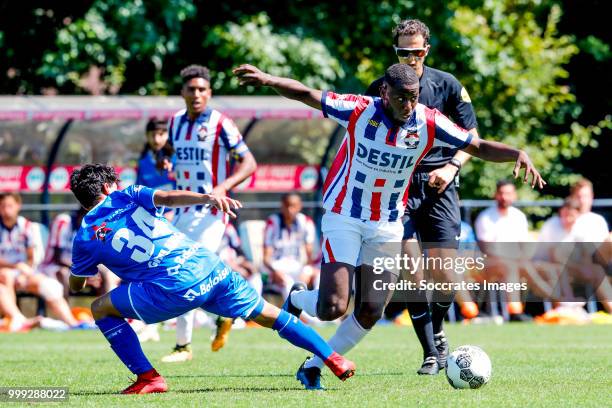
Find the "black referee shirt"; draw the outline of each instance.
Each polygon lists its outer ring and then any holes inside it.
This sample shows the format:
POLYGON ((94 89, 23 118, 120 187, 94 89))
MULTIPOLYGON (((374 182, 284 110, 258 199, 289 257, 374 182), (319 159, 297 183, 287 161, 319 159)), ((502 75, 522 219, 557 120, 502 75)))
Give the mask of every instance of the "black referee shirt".
MULTIPOLYGON (((474 111, 468 93, 454 76, 446 72, 424 66, 423 74, 420 80, 420 90, 418 102, 430 108, 435 108, 451 119, 459 126, 467 130, 478 127, 474 111)), ((445 147, 434 147, 422 160, 415 171, 429 171, 443 166, 451 160, 457 149, 445 147)), ((383 83, 384 76, 371 83, 366 92, 370 96, 380 96, 379 90, 383 83)))

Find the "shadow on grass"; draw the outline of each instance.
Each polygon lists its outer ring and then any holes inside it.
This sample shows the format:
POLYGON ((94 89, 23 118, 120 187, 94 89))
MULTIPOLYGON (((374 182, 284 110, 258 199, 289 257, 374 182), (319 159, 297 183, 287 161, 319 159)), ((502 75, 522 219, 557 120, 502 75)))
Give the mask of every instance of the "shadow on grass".
MULTIPOLYGON (((202 393, 225 392, 274 392, 297 391, 305 391, 303 387, 207 387, 205 388, 183 389, 170 389, 168 393, 187 394, 202 393)), ((199 375, 165 375, 164 378, 259 378, 282 377, 293 377, 293 374, 204 374, 199 375)), ((74 396, 91 396, 114 395, 120 395, 120 391, 78 391, 69 393, 74 396)), ((405 374, 401 372, 372 372, 370 373, 358 374, 359 377, 384 376, 401 376, 405 374)), ((334 387, 326 387, 326 391, 335 391, 339 389, 334 387)))
MULTIPOLYGON (((166 393, 171 394, 190 394, 203 393, 226 392, 275 392, 298 391, 304 391, 304 387, 208 387, 204 388, 184 389, 171 389, 166 393)), ((121 395, 119 391, 82 391, 78 392, 71 392, 69 396, 94 396, 113 395, 111 396, 121 395)))
MULTIPOLYGON (((165 378, 259 378, 282 377, 289 377, 293 378, 295 374, 264 373, 263 373, 258 374, 189 374, 181 375, 183 374, 173 375, 164 375, 165 378)), ((361 373, 357 372, 355 376, 362 377, 385 376, 401 376, 407 373, 401 372, 371 372, 361 373)))
MULTIPOLYGON (((297 391, 304 391, 304 387, 207 387, 205 388, 183 389, 170 389, 169 393, 187 394, 200 393, 225 392, 274 392, 297 391)), ((295 374, 282 374, 274 373, 272 374, 214 374, 180 375, 165 375, 164 378, 260 378, 283 377, 288 377, 293 378, 295 374)), ((120 395, 120 391, 79 391, 69 393, 74 396, 91 396, 114 395, 120 395)), ((371 373, 357 374, 360 377, 387 376, 401 376, 406 374, 402 372, 369 372, 371 373)), ((340 389, 333 387, 326 387, 326 391, 334 391, 340 389)))

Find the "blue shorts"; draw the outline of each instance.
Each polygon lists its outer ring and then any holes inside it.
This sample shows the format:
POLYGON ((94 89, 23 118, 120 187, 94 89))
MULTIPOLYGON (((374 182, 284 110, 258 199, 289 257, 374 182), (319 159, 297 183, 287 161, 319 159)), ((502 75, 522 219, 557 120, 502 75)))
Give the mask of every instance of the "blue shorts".
POLYGON ((208 277, 189 288, 179 291, 169 291, 164 289, 152 282, 136 282, 124 283, 110 292, 111 300, 114 306, 124 317, 141 320, 147 323, 154 323, 167 320, 181 315, 195 308, 201 308, 209 312, 219 315, 232 318, 240 317, 245 319, 256 316, 262 312, 264 302, 260 295, 237 273, 221 262, 214 269, 208 277))

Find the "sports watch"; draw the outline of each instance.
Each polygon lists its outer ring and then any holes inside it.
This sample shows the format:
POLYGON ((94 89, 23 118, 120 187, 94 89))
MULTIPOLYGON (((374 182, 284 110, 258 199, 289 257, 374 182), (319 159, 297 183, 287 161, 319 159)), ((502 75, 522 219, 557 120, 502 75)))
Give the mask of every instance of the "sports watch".
POLYGON ((462 164, 458 159, 454 158, 452 158, 449 163, 450 164, 454 166, 458 169, 458 173, 461 170, 462 164))

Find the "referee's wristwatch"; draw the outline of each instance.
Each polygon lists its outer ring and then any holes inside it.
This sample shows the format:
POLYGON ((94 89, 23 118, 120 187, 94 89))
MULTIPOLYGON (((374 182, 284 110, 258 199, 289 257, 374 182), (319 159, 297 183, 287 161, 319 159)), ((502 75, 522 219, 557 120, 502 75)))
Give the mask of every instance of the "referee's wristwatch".
POLYGON ((455 158, 452 158, 449 163, 450 164, 453 166, 455 166, 457 168, 457 172, 458 174, 461 169, 462 165, 462 162, 455 158))

